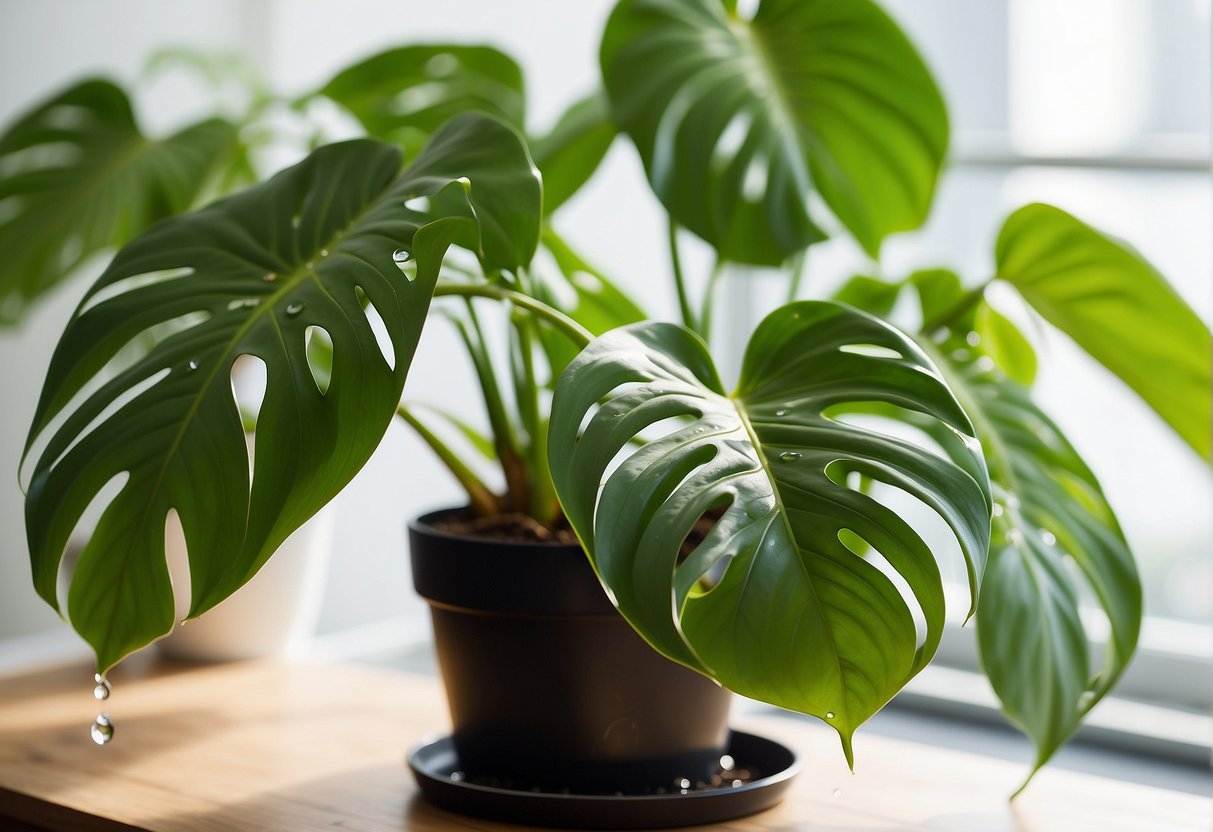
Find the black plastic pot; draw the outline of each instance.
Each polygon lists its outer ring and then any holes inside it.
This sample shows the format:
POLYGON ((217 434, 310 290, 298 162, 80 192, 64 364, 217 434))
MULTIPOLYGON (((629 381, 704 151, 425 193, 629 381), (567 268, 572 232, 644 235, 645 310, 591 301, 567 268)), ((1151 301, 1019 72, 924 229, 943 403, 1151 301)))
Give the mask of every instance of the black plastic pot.
POLYGON ((509 543, 452 535, 433 528, 432 521, 450 512, 435 512, 409 525, 414 587, 431 605, 436 649, 452 715, 455 750, 467 777, 498 778, 534 788, 604 794, 657 787, 676 788, 679 780, 706 781, 716 770, 729 738, 727 723, 730 694, 700 675, 660 656, 632 630, 611 604, 579 546, 509 543))

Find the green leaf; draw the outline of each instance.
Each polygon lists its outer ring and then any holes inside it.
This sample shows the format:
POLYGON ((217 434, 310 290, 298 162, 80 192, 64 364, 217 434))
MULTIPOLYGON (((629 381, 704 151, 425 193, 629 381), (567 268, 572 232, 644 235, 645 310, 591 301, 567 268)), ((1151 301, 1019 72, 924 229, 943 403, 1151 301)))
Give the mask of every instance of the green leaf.
POLYGON ((996 246, 997 276, 1011 283, 1034 309, 1135 390, 1201 457, 1210 458, 1210 370, 1211 342, 1209 329, 1163 277, 1136 252, 1056 207, 1034 203, 1018 210, 1005 221, 996 246))
POLYGON ((448 44, 396 47, 371 57, 340 72, 318 92, 346 108, 372 136, 397 143, 406 150, 406 158, 411 158, 439 127, 458 114, 476 110, 487 113, 521 130, 525 122, 525 96, 521 70, 511 57, 491 47, 448 44))
POLYGON ((1025 386, 1031 386, 1035 379, 1037 368, 1036 354, 1030 342, 1016 326, 983 300, 975 309, 974 330, 977 334, 981 350, 986 354, 1013 380, 1025 386))
POLYGON ((976 362, 942 358, 942 350, 937 358, 974 423, 986 453, 996 501, 993 538, 977 616, 981 663, 1009 719, 1026 732, 1036 745, 1035 773, 1074 732, 1083 716, 1112 688, 1135 651, 1142 614, 1141 586, 1132 554, 1098 481, 1057 426, 1032 401, 1027 390, 994 369, 982 370, 976 362), (1091 673, 1087 630, 1079 610, 1092 602, 1111 624, 1108 650, 1101 670, 1091 673), (1080 592, 1079 581, 1084 582, 1090 592, 1080 592))
POLYGON ((867 314, 831 303, 800 302, 778 309, 757 328, 746 352, 738 391, 726 396, 702 340, 675 324, 647 323, 612 331, 592 342, 560 377, 553 402, 550 453, 554 481, 563 506, 616 606, 657 650, 745 695, 821 717, 839 732, 849 760, 853 730, 888 701, 934 654, 944 622, 944 596, 936 556, 903 517, 848 483, 849 475, 865 476, 911 494, 941 515, 961 541, 975 595, 989 536, 990 500, 984 466, 968 420, 931 362, 906 336, 867 314), (968 454, 963 467, 904 439, 832 417, 847 403, 885 403, 938 420, 968 454), (847 532, 867 542, 906 583, 914 598, 906 599, 873 558, 856 555, 843 542, 847 532), (711 509, 724 510, 708 536, 683 560, 679 550, 696 521, 711 509), (916 632, 913 609, 921 611, 924 633, 916 632), (629 443, 642 434, 652 439, 637 450, 629 443))
POLYGON ((572 104, 545 136, 532 140, 531 147, 536 163, 543 176, 545 213, 551 214, 586 183, 597 169, 615 139, 616 130, 610 119, 609 106, 603 93, 596 92, 572 104))
POLYGON ((35 587, 56 608, 56 579, 63 547, 84 510, 111 481, 119 484, 73 574, 67 605, 72 624, 96 650, 100 670, 170 630, 174 602, 165 565, 164 532, 167 512, 179 513, 190 555, 191 618, 214 606, 248 580, 284 539, 336 494, 357 472, 377 445, 394 413, 446 250, 456 235, 465 236, 473 210, 480 228, 501 228, 501 218, 482 209, 499 203, 481 192, 484 180, 506 189, 539 224, 539 204, 529 193, 535 170, 513 130, 486 116, 473 114, 452 121, 402 174, 400 150, 367 139, 328 146, 265 183, 190 214, 164 221, 123 249, 85 298, 56 348, 26 448, 46 442, 33 469, 25 508, 35 587), (267 384, 257 423, 256 453, 251 486, 248 457, 231 381, 233 363, 246 354, 266 364, 267 384), (320 327, 332 343, 331 378, 323 394, 308 364, 305 344, 310 327, 320 327), (462 212, 448 217, 422 216, 404 205, 414 195, 445 192, 464 195, 462 212), (129 366, 107 366, 127 343, 166 323, 176 330, 129 366), (385 325, 391 348, 383 354, 368 316, 372 308, 385 325), (416 265, 397 263, 408 250, 416 265))
POLYGON ((874 277, 863 275, 855 275, 848 279, 833 295, 832 300, 839 303, 844 303, 879 317, 887 317, 892 312, 903 286, 899 283, 891 283, 874 277))
POLYGON ((726 260, 774 266, 825 236, 810 217, 809 194, 814 189, 864 249, 875 258, 887 234, 918 227, 927 216, 948 141, 947 110, 932 77, 906 36, 876 4, 867 0, 762 0, 752 20, 741 19, 718 0, 621 0, 607 25, 599 57, 615 123, 635 141, 654 191, 677 222, 711 243, 726 260))
POLYGON ((163 140, 145 138, 137 125, 126 93, 108 80, 88 80, 55 95, 12 124, 0 139, 0 262, 0 323, 11 323, 19 317, 30 301, 57 284, 94 253, 120 246, 158 220, 188 209, 217 171, 234 157, 237 141, 235 127, 216 119, 201 122, 163 140))
MULTIPOLYGON (((588 263, 550 227, 546 225, 542 237, 543 245, 553 257, 558 269, 564 294, 571 295, 572 303, 561 299, 561 291, 539 279, 535 287, 536 297, 563 312, 594 335, 599 335, 618 327, 648 319, 646 313, 602 272, 588 263)), ((570 341, 566 335, 547 325, 541 325, 540 334, 554 383, 555 379, 579 352, 580 347, 570 341)), ((544 277, 555 283, 556 277, 548 278, 545 272, 544 277)))

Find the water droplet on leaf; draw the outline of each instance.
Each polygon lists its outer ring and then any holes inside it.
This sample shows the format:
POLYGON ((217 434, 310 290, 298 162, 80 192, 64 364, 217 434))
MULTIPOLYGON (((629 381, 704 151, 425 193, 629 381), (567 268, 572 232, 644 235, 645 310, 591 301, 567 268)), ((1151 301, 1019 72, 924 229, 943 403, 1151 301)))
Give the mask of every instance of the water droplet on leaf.
POLYGON ((300 302, 288 304, 286 308, 286 314, 291 317, 294 317, 300 314, 305 308, 305 303, 300 302))
POLYGON ((827 719, 834 719, 836 715, 835 714, 835 713, 831 711, 827 711, 825 715, 826 720, 827 719))
POLYGON ((269 272, 261 278, 265 282, 272 283, 276 281, 278 276, 275 272, 269 272))
POLYGON ((779 409, 774 412, 777 417, 784 417, 789 412, 785 409, 779 409))
POLYGON ((393 261, 398 264, 408 262, 412 257, 411 253, 404 249, 398 249, 393 254, 393 261))
POLYGON ((112 740, 114 733, 114 726, 106 713, 101 713, 97 717, 91 727, 90 732, 93 741, 98 745, 103 745, 107 744, 112 740))
POLYGON ((802 455, 798 452, 792 451, 786 451, 780 454, 779 459, 785 462, 792 462, 801 459, 802 455))
POLYGON ((1057 540, 1056 536, 1049 531, 1046 530, 1041 533, 1041 540, 1048 546, 1053 546, 1056 544, 1057 540))
POLYGON ((192 372, 197 370, 199 366, 197 360, 190 360, 188 363, 188 370, 192 372))

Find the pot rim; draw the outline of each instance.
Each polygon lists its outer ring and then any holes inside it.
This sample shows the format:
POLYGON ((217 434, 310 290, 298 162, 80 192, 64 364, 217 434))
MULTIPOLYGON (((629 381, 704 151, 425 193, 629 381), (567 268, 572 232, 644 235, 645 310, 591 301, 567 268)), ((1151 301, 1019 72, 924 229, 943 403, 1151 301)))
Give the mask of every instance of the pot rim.
POLYGON ((432 521, 444 516, 467 510, 469 506, 464 505, 428 511, 409 521, 407 525, 408 530, 453 541, 466 541, 481 542, 503 547, 525 549, 529 548, 574 549, 584 552, 585 548, 580 542, 572 543, 549 541, 524 541, 499 539, 488 536, 460 534, 440 529, 432 525, 432 521))

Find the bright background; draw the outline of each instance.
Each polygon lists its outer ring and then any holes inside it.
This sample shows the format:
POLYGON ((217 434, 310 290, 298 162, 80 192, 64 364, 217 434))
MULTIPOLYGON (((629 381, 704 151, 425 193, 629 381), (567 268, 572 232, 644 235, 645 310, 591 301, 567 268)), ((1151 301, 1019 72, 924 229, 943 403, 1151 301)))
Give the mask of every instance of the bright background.
MULTIPOLYGON (((1003 215, 1025 201, 1050 201, 1134 245, 1170 279, 1207 322, 1211 317, 1210 68, 1210 2, 1199 0, 890 0, 885 4, 917 41, 942 84, 953 115, 953 160, 924 233, 896 238, 887 246, 885 273, 897 277, 919 266, 949 265, 973 283, 990 275, 993 239, 1003 215)), ((304 92, 359 57, 396 44, 419 41, 488 42, 518 59, 527 77, 531 128, 545 129, 568 102, 597 85, 597 39, 611 3, 606 0, 528 0, 509 4, 487 0, 400 3, 394 0, 286 0, 185 2, 181 0, 62 0, 34 3, 0 0, 0 124, 83 74, 102 74, 130 83, 154 50, 176 44, 238 51, 281 92, 304 92)), ((1150 628, 1207 662, 1213 637, 1213 479, 1141 401, 1056 332, 1035 335, 1042 366, 1037 395, 1098 473, 1131 541, 1146 580, 1150 628)), ((395 427, 369 465, 335 502, 336 544, 320 626, 327 633, 393 618, 419 640, 428 633, 407 572, 403 524, 422 511, 458 502, 459 492, 418 441, 395 427)), ((30 587, 16 470, 20 449, 54 341, 91 276, 80 275, 45 299, 18 328, 0 332, 0 473, 0 618, 0 645, 57 643, 71 636, 30 587)), ((673 317, 663 215, 647 189, 635 151, 620 140, 592 184, 555 219, 560 231, 659 317, 673 317)), ((405 393, 479 419, 476 392, 453 335, 437 321, 427 329, 405 393)), ((782 288, 772 275, 731 273, 718 346, 728 367, 751 323, 776 301, 782 288)), ((171 76, 138 88, 136 108, 154 133, 206 112, 209 102, 186 78, 171 76)), ((869 265, 855 246, 840 238, 810 251, 809 285, 819 289, 869 265)), ((1028 322, 1013 298, 995 295, 1007 315, 1028 322)), ((706 255, 691 251, 690 271, 704 272, 706 255)))

